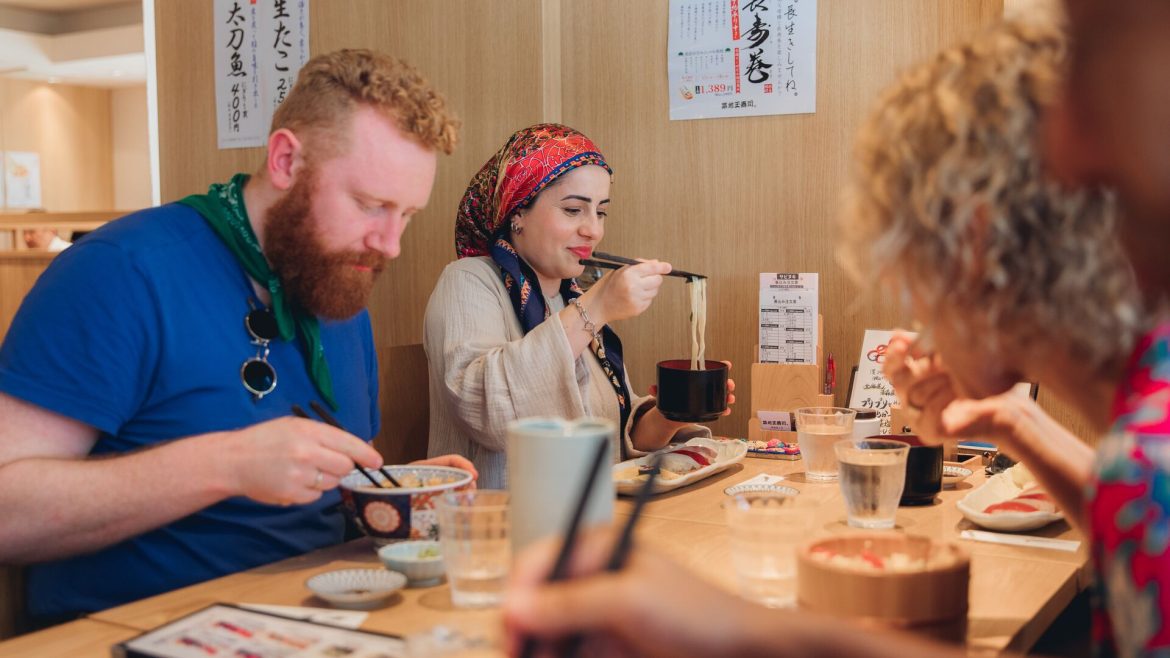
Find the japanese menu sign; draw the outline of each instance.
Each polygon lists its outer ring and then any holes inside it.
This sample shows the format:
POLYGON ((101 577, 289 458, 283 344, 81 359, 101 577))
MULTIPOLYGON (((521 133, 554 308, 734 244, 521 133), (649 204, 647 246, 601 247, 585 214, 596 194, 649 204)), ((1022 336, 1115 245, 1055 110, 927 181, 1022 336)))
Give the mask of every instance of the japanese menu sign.
POLYGON ((215 0, 213 22, 215 50, 215 74, 218 145, 220 149, 265 146, 273 112, 294 84, 298 72, 309 56, 309 0, 215 0))
POLYGON ((762 115, 814 113, 816 105, 816 30, 817 0, 670 0, 668 46, 668 76, 671 120, 699 119, 762 115))
MULTIPOLYGON (((872 409, 877 411, 881 426, 881 434, 891 434, 890 421, 890 407, 899 403, 892 386, 883 374, 882 369, 888 344, 895 332, 886 330, 866 330, 864 336, 860 354, 858 371, 855 376, 848 404, 849 408, 872 409)), ((912 339, 918 336, 913 332, 902 332, 912 339)))
POLYGON ((819 275, 815 273, 761 273, 759 292, 759 363, 804 364, 817 364, 819 296, 819 275))

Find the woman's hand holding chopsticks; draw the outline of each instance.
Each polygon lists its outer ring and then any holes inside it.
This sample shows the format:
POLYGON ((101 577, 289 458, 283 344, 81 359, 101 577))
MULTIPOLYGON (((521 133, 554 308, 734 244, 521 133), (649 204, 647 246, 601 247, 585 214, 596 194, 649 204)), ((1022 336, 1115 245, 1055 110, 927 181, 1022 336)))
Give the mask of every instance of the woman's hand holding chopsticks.
POLYGON ((604 528, 581 532, 569 563, 570 579, 554 583, 545 582, 560 549, 560 538, 551 538, 529 548, 515 561, 504 609, 509 655, 516 655, 524 636, 542 638, 540 656, 558 655, 556 642, 580 634, 590 636, 586 645, 598 642, 605 646, 604 654, 585 650, 582 655, 707 656, 748 655, 744 642, 760 632, 751 628, 753 624, 777 633, 777 618, 760 621, 757 613, 766 611, 708 583, 663 555, 639 545, 633 549, 623 570, 612 572, 605 570, 619 537, 616 529, 604 528))
POLYGON ((594 322, 599 326, 626 319, 639 315, 647 309, 657 295, 662 285, 664 276, 671 271, 671 265, 665 262, 650 260, 631 265, 627 265, 613 271, 604 276, 581 297, 581 303, 594 306, 595 312, 594 322))

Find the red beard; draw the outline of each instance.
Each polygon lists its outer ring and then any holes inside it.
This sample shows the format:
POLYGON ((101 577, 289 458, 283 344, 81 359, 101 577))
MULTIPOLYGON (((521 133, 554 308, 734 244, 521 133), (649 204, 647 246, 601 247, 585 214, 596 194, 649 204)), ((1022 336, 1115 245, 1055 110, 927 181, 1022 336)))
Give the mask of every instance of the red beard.
POLYGON ((316 179, 315 171, 307 169, 282 198, 269 209, 265 229, 265 254, 274 272, 279 276, 289 298, 312 314, 325 318, 339 320, 351 318, 366 307, 376 279, 384 267, 387 258, 376 252, 329 251, 322 245, 317 231, 319 223, 312 214, 312 200, 316 179))

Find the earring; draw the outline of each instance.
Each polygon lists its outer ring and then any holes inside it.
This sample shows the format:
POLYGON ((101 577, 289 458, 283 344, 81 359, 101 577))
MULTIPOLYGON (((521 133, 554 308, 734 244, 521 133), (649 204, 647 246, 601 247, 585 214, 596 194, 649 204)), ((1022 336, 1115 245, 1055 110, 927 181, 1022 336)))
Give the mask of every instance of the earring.
POLYGON ((511 231, 515 234, 521 234, 523 231, 523 227, 518 224, 515 220, 512 220, 510 225, 511 231))

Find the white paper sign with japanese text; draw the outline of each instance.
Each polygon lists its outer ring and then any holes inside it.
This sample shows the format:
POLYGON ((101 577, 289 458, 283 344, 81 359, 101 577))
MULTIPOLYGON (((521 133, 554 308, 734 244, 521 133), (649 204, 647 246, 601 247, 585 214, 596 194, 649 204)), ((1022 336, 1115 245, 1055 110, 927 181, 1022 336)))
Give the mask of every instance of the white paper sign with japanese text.
POLYGON ((299 70, 309 57, 309 0, 214 0, 214 12, 215 76, 218 147, 222 149, 260 147, 266 144, 273 111, 291 90, 299 70))
POLYGON ((764 115, 814 113, 816 108, 816 58, 817 0, 670 0, 668 38, 668 77, 671 120, 698 119, 764 115))
MULTIPOLYGON (((887 330, 866 330, 860 353, 858 370, 855 376, 848 405, 850 408, 875 409, 881 422, 881 434, 891 434, 890 421, 890 407, 899 403, 892 386, 883 374, 882 369, 888 344, 895 332, 887 330)), ((917 334, 910 332, 902 332, 913 340, 917 334)))
POLYGON ((819 292, 819 277, 817 273, 761 273, 759 291, 759 363, 804 364, 816 364, 818 336, 819 292))

